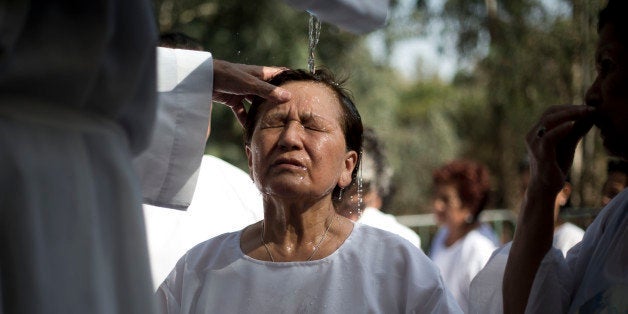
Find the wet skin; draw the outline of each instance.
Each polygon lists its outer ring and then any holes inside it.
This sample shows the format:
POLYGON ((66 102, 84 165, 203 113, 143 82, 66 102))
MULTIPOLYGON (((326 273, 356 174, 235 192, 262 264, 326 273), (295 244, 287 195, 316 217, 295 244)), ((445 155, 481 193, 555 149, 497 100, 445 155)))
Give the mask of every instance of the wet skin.
POLYGON ((246 149, 250 169, 255 182, 264 195, 285 198, 320 198, 330 193, 336 185, 347 186, 351 181, 351 173, 357 154, 352 151, 347 151, 343 131, 339 120, 342 114, 339 102, 333 91, 321 83, 296 81, 287 83, 281 86, 292 93, 291 101, 280 104, 265 102, 261 104, 258 122, 253 133, 251 143, 246 149))

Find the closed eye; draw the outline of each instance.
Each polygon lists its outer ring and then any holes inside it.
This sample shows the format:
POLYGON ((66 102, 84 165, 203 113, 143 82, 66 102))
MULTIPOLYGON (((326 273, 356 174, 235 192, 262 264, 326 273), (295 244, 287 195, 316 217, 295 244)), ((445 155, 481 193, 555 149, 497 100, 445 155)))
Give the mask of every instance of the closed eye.
POLYGON ((306 118, 305 118, 303 122, 303 125, 306 129, 314 131, 325 132, 329 130, 329 123, 323 118, 316 116, 310 116, 306 118))
POLYGON ((285 118, 285 116, 276 114, 274 115, 270 115, 263 118, 260 122, 260 127, 261 129, 272 128, 277 128, 284 127, 286 123, 285 118))

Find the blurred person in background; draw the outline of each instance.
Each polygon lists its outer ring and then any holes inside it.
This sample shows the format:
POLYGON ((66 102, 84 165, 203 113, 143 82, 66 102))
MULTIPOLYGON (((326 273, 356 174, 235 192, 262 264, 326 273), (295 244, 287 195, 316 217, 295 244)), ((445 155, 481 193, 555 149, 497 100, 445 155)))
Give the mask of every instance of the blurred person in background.
POLYGON ((624 160, 618 159, 610 159, 607 164, 607 179, 603 185, 601 203, 602 207, 606 206, 609 202, 623 190, 628 186, 628 162, 624 160))
POLYGON ((421 249, 421 241, 419 236, 411 229, 399 223, 393 215, 387 213, 382 209, 387 207, 384 201, 390 199, 391 187, 391 180, 394 172, 388 163, 385 154, 385 148, 373 129, 366 128, 363 135, 362 157, 361 168, 358 173, 358 181, 346 189, 341 200, 337 206, 338 213, 352 220, 393 233, 409 241, 417 247, 421 249))
POLYGON ((459 159, 451 162, 433 171, 433 192, 432 201, 434 214, 446 229, 442 248, 431 254, 431 258, 440 270, 446 285, 450 290, 464 312, 468 312, 469 294, 469 286, 474 276, 482 269, 496 247, 494 243, 481 233, 478 229, 481 225, 478 219, 480 214, 487 204, 490 189, 489 174, 488 169, 483 165, 475 161, 464 159, 459 159))
POLYGON ((566 256, 568 251, 574 246, 581 241, 585 231, 573 224, 564 220, 561 215, 565 209, 569 206, 570 202, 569 202, 572 190, 572 185, 567 179, 563 187, 558 193, 555 200, 554 209, 554 225, 553 246, 558 249, 566 256))
MULTIPOLYGON (((564 220, 562 216, 566 208, 570 207, 570 199, 573 188, 568 176, 562 188, 557 194, 554 203, 554 229, 553 246, 561 251, 566 256, 567 252, 575 245, 582 240, 584 234, 584 230, 572 223, 564 220)), ((528 157, 526 157, 519 165, 519 172, 521 183, 520 190, 523 201, 530 178, 530 167, 528 157)))

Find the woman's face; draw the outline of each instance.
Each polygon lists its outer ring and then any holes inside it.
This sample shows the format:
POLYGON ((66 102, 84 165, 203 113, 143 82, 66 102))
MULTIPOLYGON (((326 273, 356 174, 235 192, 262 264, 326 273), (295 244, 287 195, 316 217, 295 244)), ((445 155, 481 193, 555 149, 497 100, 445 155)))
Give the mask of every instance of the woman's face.
POLYGON ((256 185, 264 195, 275 196, 283 198, 319 198, 331 193, 337 184, 345 188, 351 181, 351 173, 357 161, 358 156, 356 152, 346 150, 345 138, 340 123, 342 112, 339 101, 331 89, 320 83, 308 81, 291 81, 281 86, 291 92, 292 96, 290 101, 280 104, 265 102, 260 105, 257 122, 251 140, 250 146, 246 147, 249 167, 256 185))
POLYGON ((622 157, 628 158, 628 146, 625 141, 628 136, 628 58, 626 57, 627 49, 618 38, 614 25, 606 24, 602 29, 596 53, 596 61, 597 75, 596 79, 587 92, 586 99, 587 105, 596 107, 598 117, 596 124, 601 131, 604 145, 610 153, 622 157))
POLYGON ((466 224, 465 220, 472 212, 465 206, 464 206, 460 198, 457 190, 455 184, 451 183, 452 184, 435 184, 432 201, 434 215, 435 215, 437 224, 441 225, 443 224, 451 230, 455 230, 466 224))

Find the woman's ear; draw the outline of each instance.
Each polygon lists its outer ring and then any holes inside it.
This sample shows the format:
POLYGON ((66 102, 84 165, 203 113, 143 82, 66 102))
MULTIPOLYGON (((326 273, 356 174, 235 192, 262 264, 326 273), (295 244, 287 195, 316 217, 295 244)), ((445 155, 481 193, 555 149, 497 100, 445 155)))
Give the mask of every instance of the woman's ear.
POLYGON ((351 150, 346 153, 344 162, 344 166, 343 170, 339 179, 338 185, 342 188, 348 187, 352 180, 352 173, 357 164, 358 160, 358 155, 355 151, 351 150))

